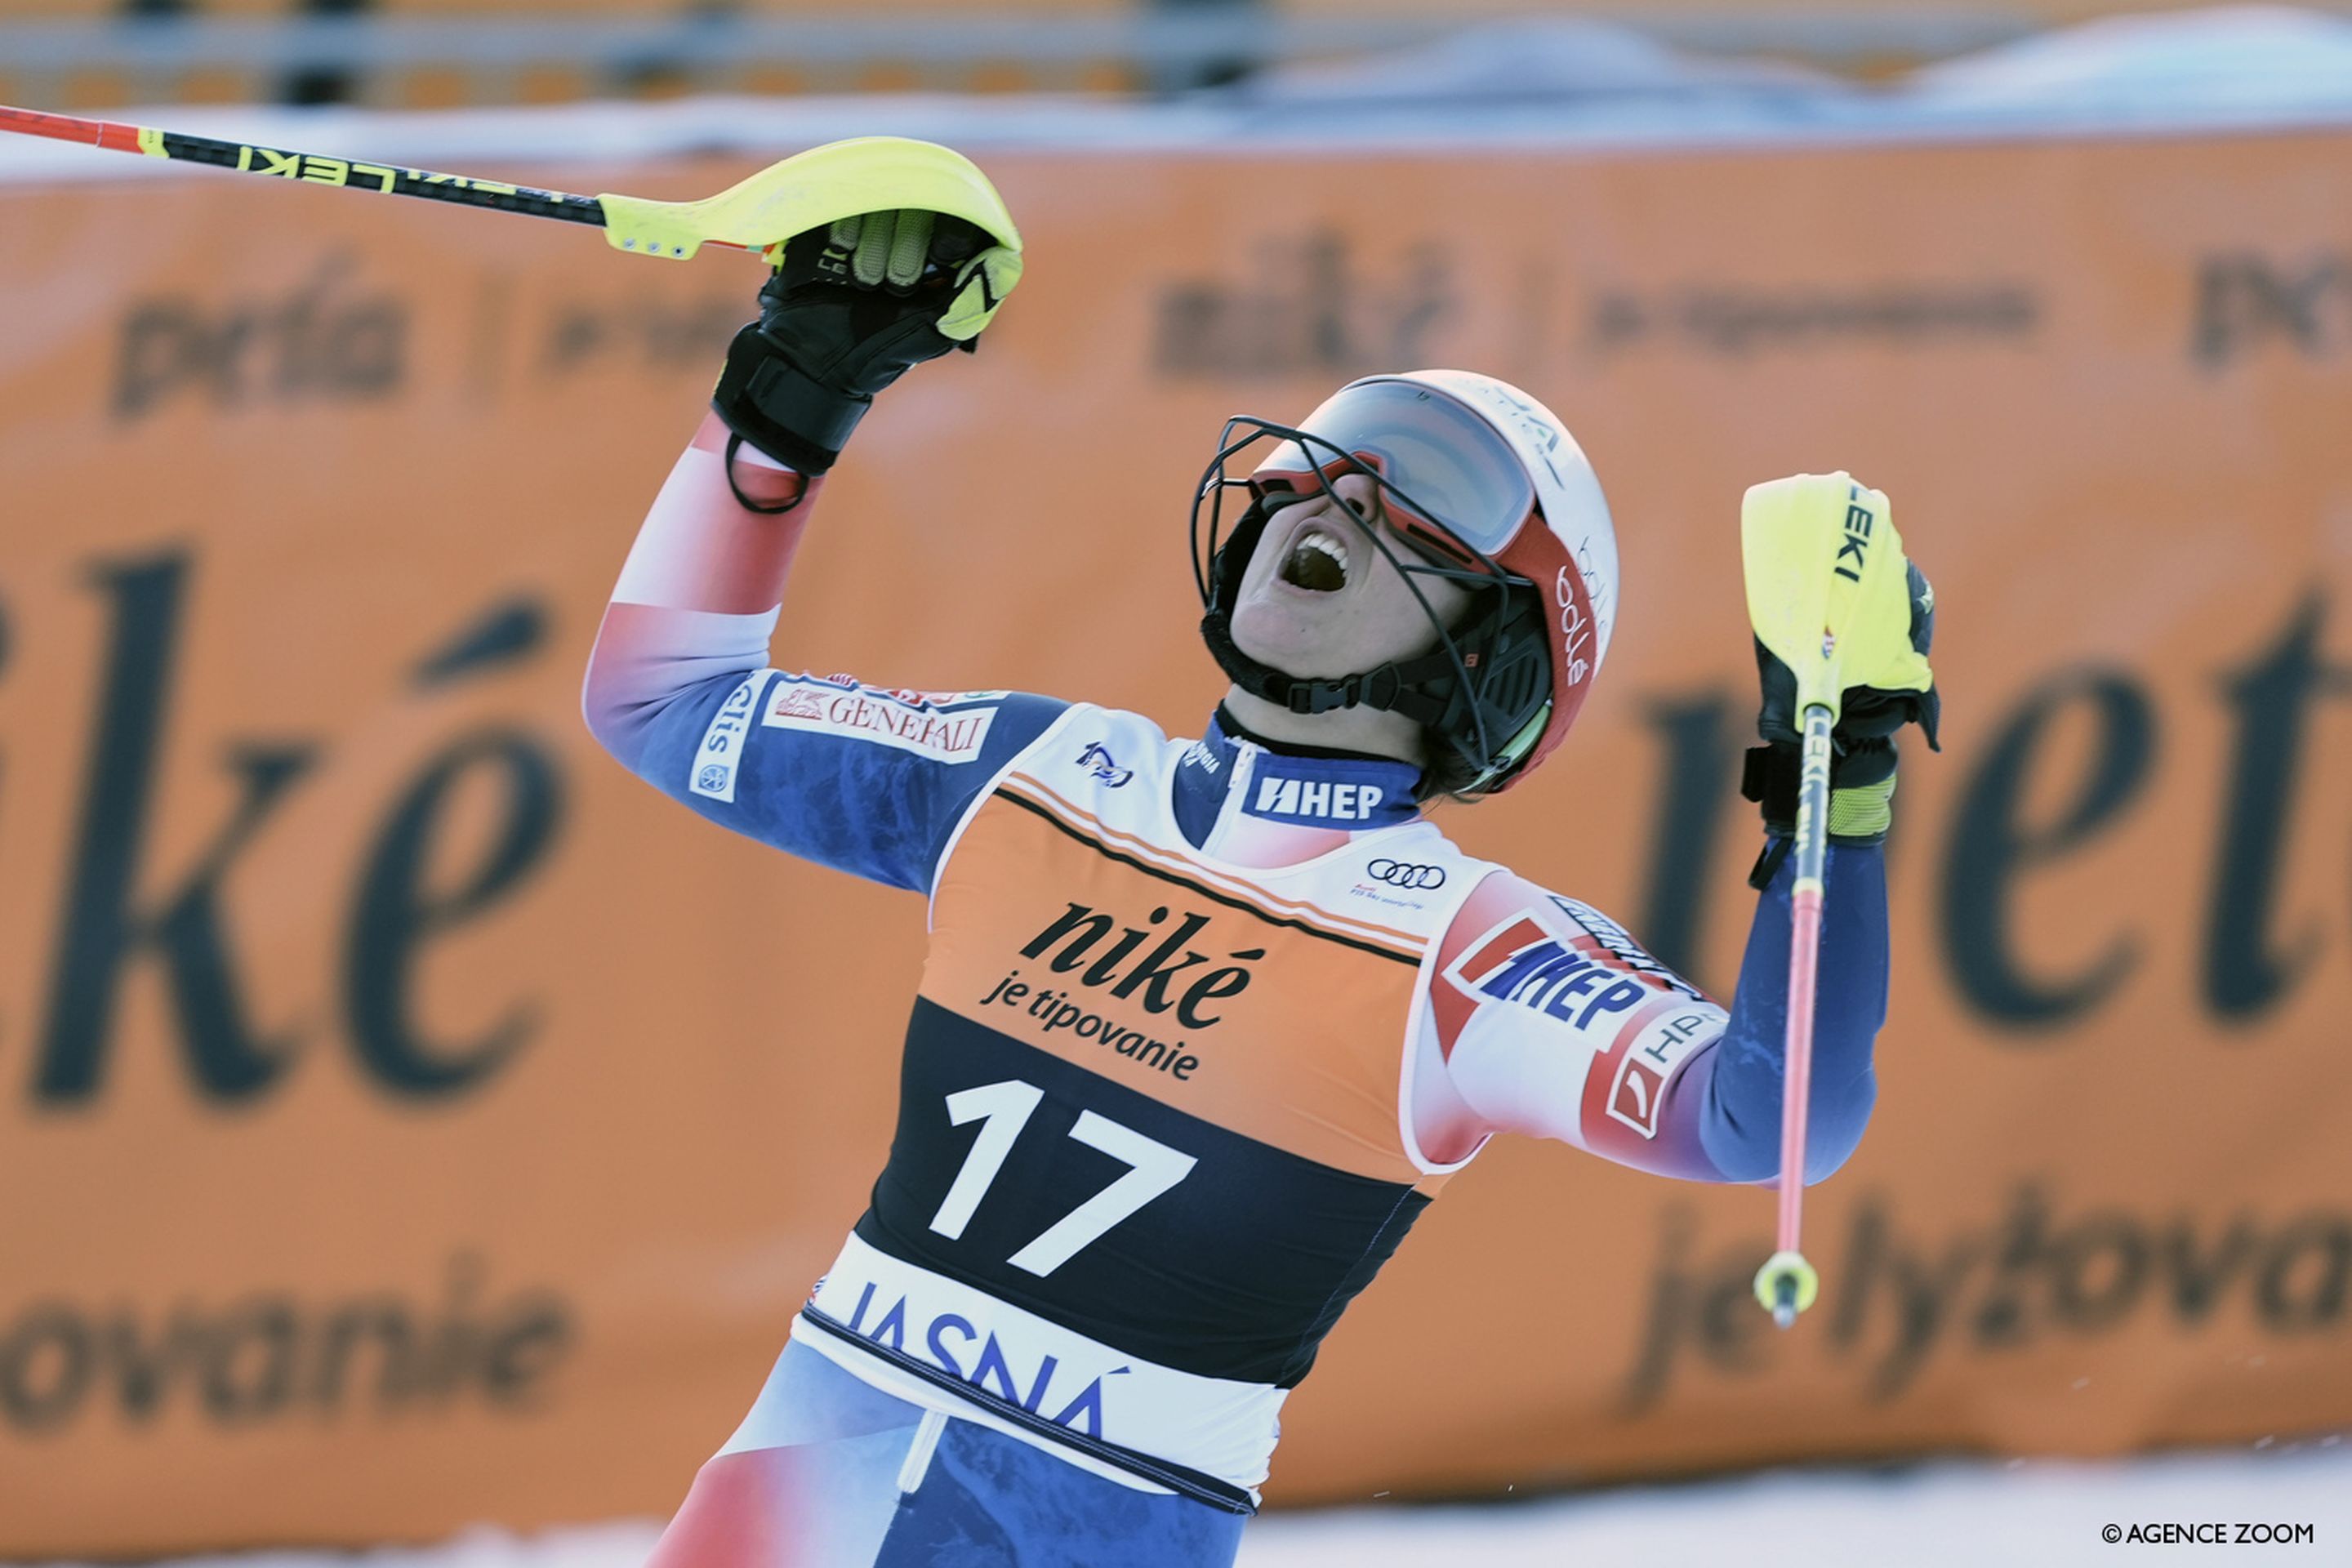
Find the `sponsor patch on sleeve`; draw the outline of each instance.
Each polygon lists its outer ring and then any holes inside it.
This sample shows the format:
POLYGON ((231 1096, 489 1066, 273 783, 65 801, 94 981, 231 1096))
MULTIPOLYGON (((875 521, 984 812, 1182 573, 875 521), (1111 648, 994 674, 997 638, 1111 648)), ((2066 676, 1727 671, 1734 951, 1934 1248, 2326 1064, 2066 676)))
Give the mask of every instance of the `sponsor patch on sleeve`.
POLYGON ((1582 933, 1571 945, 1622 973, 1642 977, 1667 989, 1696 998, 1704 994, 1641 947, 1624 928, 1591 906, 1576 900, 1552 895, 1550 902, 1582 933))
POLYGON ((916 692, 892 692, 817 679, 788 677, 779 680, 763 707, 762 727, 835 734, 891 747, 948 763, 961 763, 979 758, 998 707, 979 704, 979 693, 946 694, 952 709, 933 697, 916 692))
POLYGON ((1008 690, 990 689, 957 691, 942 691, 898 689, 887 694, 904 701, 929 704, 934 707, 945 708, 977 703, 999 703, 1013 694, 1008 690))
POLYGON ((1701 1001, 1664 1012, 1642 1025, 1619 1058, 1607 1102, 1607 1114, 1647 1141, 1656 1139, 1663 1100, 1675 1073, 1698 1046, 1719 1037, 1728 1018, 1724 1010, 1712 1003, 1701 1001))
POLYGON ((1579 951, 1531 914, 1521 911, 1485 932, 1447 966, 1444 978, 1478 1000, 1502 1002, 1528 1007, 1581 1031, 1597 1026, 1614 1028, 1612 1020, 1659 994, 1655 987, 1594 953, 1579 951))
POLYGON ((1484 1007, 1496 1004, 1534 1011, 1565 1031, 1559 1043, 1563 1051, 1574 1049, 1584 1068, 1584 1127, 1590 1137, 1601 1113, 1645 1142, 1659 1136, 1663 1104, 1675 1075, 1698 1048, 1720 1037, 1728 1017, 1723 1008, 1698 994, 1632 942, 1621 928, 1584 905, 1555 898, 1549 910, 1524 908, 1503 919, 1468 945, 1444 971, 1444 980, 1484 1007))
POLYGON ((741 756, 751 731, 752 715, 758 705, 760 689, 773 673, 763 669, 745 678, 733 690, 713 716, 691 761, 689 784, 691 793, 731 804, 735 798, 737 780, 741 756))

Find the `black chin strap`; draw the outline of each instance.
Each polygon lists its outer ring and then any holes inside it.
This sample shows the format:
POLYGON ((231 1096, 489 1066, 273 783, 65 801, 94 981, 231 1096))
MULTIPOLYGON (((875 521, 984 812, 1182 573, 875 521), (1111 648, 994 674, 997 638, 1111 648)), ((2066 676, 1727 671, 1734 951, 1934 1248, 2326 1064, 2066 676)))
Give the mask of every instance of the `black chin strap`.
POLYGON ((1202 636, 1218 665, 1243 690, 1306 717, 1359 706, 1396 713, 1423 727, 1439 728, 1454 705, 1453 660, 1442 650, 1409 661, 1386 663, 1373 669, 1340 678, 1297 678, 1260 662, 1241 650, 1232 637, 1229 614, 1219 608, 1202 617, 1202 636), (1434 686, 1444 693, 1441 697, 1428 689, 1434 686))

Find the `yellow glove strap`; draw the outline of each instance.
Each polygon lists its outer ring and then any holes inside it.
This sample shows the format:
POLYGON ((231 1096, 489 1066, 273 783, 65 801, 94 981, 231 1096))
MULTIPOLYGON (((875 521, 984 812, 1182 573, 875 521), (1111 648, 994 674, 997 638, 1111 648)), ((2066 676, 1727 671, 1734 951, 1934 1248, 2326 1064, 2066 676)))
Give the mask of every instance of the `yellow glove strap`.
POLYGON ((1895 776, 1892 774, 1877 784, 1845 787, 1832 791, 1827 827, 1830 838, 1875 838, 1886 833, 1891 824, 1891 801, 1895 786, 1895 776))
POLYGON ((937 325, 942 336, 961 342, 975 337, 987 326, 1022 276, 1023 263, 1019 251, 999 246, 986 250, 965 265, 959 276, 959 290, 937 325))

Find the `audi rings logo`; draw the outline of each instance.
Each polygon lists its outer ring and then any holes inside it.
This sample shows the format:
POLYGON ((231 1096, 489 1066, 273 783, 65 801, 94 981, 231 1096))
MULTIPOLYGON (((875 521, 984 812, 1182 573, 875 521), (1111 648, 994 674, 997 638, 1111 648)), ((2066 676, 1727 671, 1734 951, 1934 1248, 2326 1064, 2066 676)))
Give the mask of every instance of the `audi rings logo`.
POLYGON ((1442 887, 1447 879, 1444 868, 1438 866, 1404 863, 1381 858, 1370 863, 1366 873, 1376 880, 1402 889, 1427 890, 1442 887))

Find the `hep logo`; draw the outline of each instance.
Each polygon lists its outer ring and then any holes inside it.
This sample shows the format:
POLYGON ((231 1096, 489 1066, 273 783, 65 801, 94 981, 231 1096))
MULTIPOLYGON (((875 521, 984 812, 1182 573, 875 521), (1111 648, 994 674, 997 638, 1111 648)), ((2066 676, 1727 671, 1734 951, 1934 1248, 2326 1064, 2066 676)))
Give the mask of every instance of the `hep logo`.
POLYGON ((1622 1014, 1654 993, 1640 980, 1629 976, 1613 963, 1570 949, 1559 937, 1529 917, 1514 916, 1483 935, 1446 969, 1446 977, 1464 993, 1531 1008, 1581 1031, 1591 1026, 1598 1016, 1622 1014))

